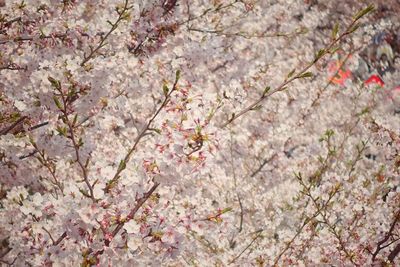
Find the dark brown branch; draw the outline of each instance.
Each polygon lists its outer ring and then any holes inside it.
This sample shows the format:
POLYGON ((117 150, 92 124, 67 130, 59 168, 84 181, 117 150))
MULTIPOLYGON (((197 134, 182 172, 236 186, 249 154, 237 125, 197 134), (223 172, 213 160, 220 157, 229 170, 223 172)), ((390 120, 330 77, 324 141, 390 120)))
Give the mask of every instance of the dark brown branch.
POLYGON ((6 27, 8 27, 15 22, 17 22, 21 21, 21 17, 17 17, 15 18, 5 22, 4 25, 6 27))
MULTIPOLYGON (((383 245, 391 238, 389 237, 391 237, 396 225, 400 219, 400 210, 398 210, 396 215, 393 220, 391 225, 387 233, 382 240, 380 240, 377 244, 377 246, 375 251, 372 255, 372 262, 375 262, 377 256, 386 246, 383 245)), ((400 249, 398 244, 397 247, 390 253, 389 257, 393 259, 396 257, 399 252, 397 251, 396 250, 396 249, 400 249)))
POLYGON ((42 123, 29 127, 28 130, 31 131, 32 131, 41 127, 48 125, 50 123, 47 121, 42 123))
POLYGON ((21 36, 9 39, 0 39, 0 45, 5 44, 11 42, 19 42, 30 41, 48 39, 65 39, 67 36, 67 34, 52 34, 48 35, 30 36, 21 36))
POLYGON ((400 253, 400 242, 391 252, 388 257, 388 261, 392 263, 394 263, 394 260, 396 256, 400 253))
MULTIPOLYGON (((134 217, 136 213, 148 199, 153 193, 157 188, 159 185, 159 183, 155 183, 148 192, 144 194, 144 196, 140 198, 135 206, 130 212, 128 216, 127 215, 128 220, 124 222, 122 222, 116 227, 112 233, 112 237, 115 237, 122 228, 126 222, 134 218, 134 217)), ((110 243, 106 241, 106 245, 108 246, 109 244, 110 243)))
POLYGON ((250 177, 254 177, 263 169, 265 165, 274 159, 277 154, 275 152, 272 156, 266 159, 264 159, 264 160, 260 166, 250 175, 250 177))
MULTIPOLYGON (((116 236, 126 223, 133 219, 136 213, 150 197, 157 188, 159 185, 159 183, 155 183, 150 189, 149 191, 145 193, 142 197, 137 200, 137 202, 135 206, 130 212, 127 217, 127 220, 119 222, 115 229, 114 230, 111 234, 111 238, 106 240, 104 242, 106 246, 109 246, 113 238, 116 236)), ((93 255, 96 257, 99 255, 103 254, 104 250, 105 249, 103 249, 98 251, 93 255)))
POLYGON ((239 259, 244 252, 248 250, 257 239, 261 237, 263 230, 259 230, 258 232, 257 230, 257 234, 247 246, 234 258, 228 263, 229 265, 233 263, 238 259, 239 259))
POLYGON ((1 259, 7 255, 12 249, 13 248, 7 247, 7 249, 0 255, 0 259, 1 259))
POLYGON ((24 116, 18 119, 18 120, 8 127, 0 131, 0 135, 5 135, 7 134, 13 129, 19 125, 26 119, 29 117, 26 116, 24 116))
POLYGON ((59 245, 64 239, 65 238, 67 237, 67 233, 65 232, 52 244, 55 246, 59 245))

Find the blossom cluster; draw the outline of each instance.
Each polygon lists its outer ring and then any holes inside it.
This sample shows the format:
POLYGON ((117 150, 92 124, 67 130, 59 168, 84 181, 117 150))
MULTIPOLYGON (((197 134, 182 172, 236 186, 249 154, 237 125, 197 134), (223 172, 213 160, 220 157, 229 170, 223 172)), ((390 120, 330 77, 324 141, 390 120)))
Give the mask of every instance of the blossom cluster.
POLYGON ((116 0, 108 1, 0 0, 0 262, 6 266, 320 266, 395 266, 400 264, 400 51, 399 18, 387 16, 370 24, 367 19, 374 7, 341 2, 344 12, 332 13, 336 7, 333 1, 314 1, 198 0, 116 0))

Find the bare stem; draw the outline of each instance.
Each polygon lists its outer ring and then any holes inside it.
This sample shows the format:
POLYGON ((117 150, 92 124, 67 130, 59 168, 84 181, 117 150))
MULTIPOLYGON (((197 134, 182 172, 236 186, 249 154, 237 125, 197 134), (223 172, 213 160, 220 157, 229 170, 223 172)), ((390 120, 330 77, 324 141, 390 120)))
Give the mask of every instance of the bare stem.
POLYGON ((106 41, 111 34, 117 29, 121 21, 125 19, 126 17, 127 11, 133 7, 128 6, 129 1, 125 0, 124 6, 121 11, 117 11, 119 15, 117 19, 114 23, 109 22, 111 25, 111 29, 103 36, 98 44, 95 48, 90 48, 90 53, 86 56, 84 53, 84 58, 80 65, 83 66, 90 60, 94 57, 99 50, 106 45, 106 41))
POLYGON ((120 164, 117 171, 113 177, 107 184, 105 188, 105 192, 109 192, 110 189, 116 184, 120 177, 120 175, 125 168, 124 166, 128 163, 133 153, 136 149, 138 145, 141 140, 151 128, 150 126, 161 111, 168 103, 173 92, 177 90, 177 84, 179 79, 179 75, 177 75, 175 79, 175 81, 171 90, 165 96, 164 100, 159 107, 139 133, 135 140, 133 145, 129 150, 120 164))

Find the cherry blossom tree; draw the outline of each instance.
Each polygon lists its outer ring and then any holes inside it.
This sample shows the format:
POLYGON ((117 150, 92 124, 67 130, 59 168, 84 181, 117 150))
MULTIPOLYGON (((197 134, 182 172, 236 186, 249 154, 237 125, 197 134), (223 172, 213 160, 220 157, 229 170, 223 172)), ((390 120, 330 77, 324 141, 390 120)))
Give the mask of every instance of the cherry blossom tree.
POLYGON ((203 1, 173 0, 60 1, 48 0, 0 0, 0 162, 0 261, 5 266, 319 266, 395 266, 400 264, 400 121, 399 58, 400 35, 378 35, 388 28, 395 29, 400 23, 391 17, 381 18, 373 24, 368 22, 375 7, 342 3, 347 12, 332 14, 334 1, 299 1, 219 0, 203 1), (386 65, 378 73, 364 61, 363 53, 386 65))

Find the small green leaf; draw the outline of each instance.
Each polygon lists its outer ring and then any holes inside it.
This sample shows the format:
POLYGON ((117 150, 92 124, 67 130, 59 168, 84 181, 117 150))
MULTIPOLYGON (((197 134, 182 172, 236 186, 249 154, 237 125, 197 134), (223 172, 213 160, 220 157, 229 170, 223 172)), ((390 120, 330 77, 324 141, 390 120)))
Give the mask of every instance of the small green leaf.
POLYGON ((176 81, 178 81, 180 79, 181 75, 181 71, 179 70, 177 70, 176 73, 176 81))
POLYGON ((75 126, 77 122, 78 116, 76 113, 73 119, 73 126, 75 126))
POLYGON ((29 142, 34 146, 35 146, 35 142, 32 136, 29 135, 29 142))
POLYGON ((265 87, 263 94, 264 97, 270 90, 272 88, 270 86, 266 86, 268 87, 265 87))
POLYGON ((224 208, 221 212, 220 214, 223 214, 229 212, 233 210, 231 207, 227 207, 229 208, 224 208))
POLYGON ((167 96, 169 91, 169 89, 167 85, 165 83, 163 86, 163 90, 164 96, 167 96))
POLYGON ((57 97, 55 96, 53 96, 53 99, 58 109, 61 110, 63 109, 63 107, 61 103, 57 97))
POLYGON ((342 48, 339 46, 334 46, 336 47, 331 48, 329 52, 330 54, 334 54, 336 52, 340 49, 342 48))
POLYGON ((126 168, 126 164, 125 160, 121 160, 119 164, 118 170, 121 171, 125 169, 126 168))
POLYGON ((309 32, 309 29, 306 27, 299 27, 301 28, 297 28, 295 32, 298 34, 305 34, 309 32))
POLYGON ((357 116, 361 116, 366 114, 370 112, 370 111, 369 107, 365 107, 367 108, 364 108, 361 112, 357 114, 357 116))
POLYGON ((361 24, 359 23, 356 24, 350 28, 348 32, 349 34, 354 32, 355 31, 359 28, 361 24))
POLYGON ((78 143, 78 147, 79 147, 83 146, 84 142, 83 142, 82 138, 79 138, 78 143))
POLYGON ((40 34, 39 38, 43 38, 42 39, 46 37, 46 36, 43 31, 44 30, 40 28, 39 30, 40 34))
POLYGON ((326 129, 325 135, 328 137, 330 137, 334 135, 334 131, 332 129, 328 129, 327 131, 326 129))
POLYGON ((44 163, 44 159, 41 157, 37 157, 37 159, 43 166, 44 163))
POLYGON ((66 127, 58 126, 57 125, 56 131, 60 134, 58 135, 67 136, 67 129, 66 127))
POLYGON ((256 111, 261 109, 262 107, 262 105, 257 105, 252 108, 251 109, 251 110, 256 111))
POLYGON ((19 119, 21 118, 21 114, 17 112, 15 112, 11 114, 10 117, 11 122, 15 122, 19 119))
POLYGON ((302 74, 298 77, 301 78, 308 78, 313 77, 313 73, 311 72, 306 72, 302 74))
POLYGON ((81 195, 84 195, 86 197, 90 197, 89 193, 85 190, 81 189, 78 190, 83 194, 81 195))
POLYGON ((314 60, 314 64, 316 62, 322 57, 326 54, 326 50, 324 49, 320 49, 316 55, 314 60))
POLYGON ((59 90, 61 89, 61 85, 60 81, 59 81, 55 79, 50 76, 49 75, 48 80, 55 89, 59 90))
POLYGON ((291 70, 287 76, 288 79, 294 75, 292 74, 294 74, 296 69, 293 69, 292 72, 291 70))
POLYGON ((356 14, 354 15, 353 19, 354 21, 358 20, 375 9, 375 6, 372 4, 371 3, 368 7, 360 11, 356 14))
POLYGON ((336 23, 334 26, 333 30, 332 31, 332 36, 331 34, 332 39, 336 39, 339 31, 339 23, 336 23))

